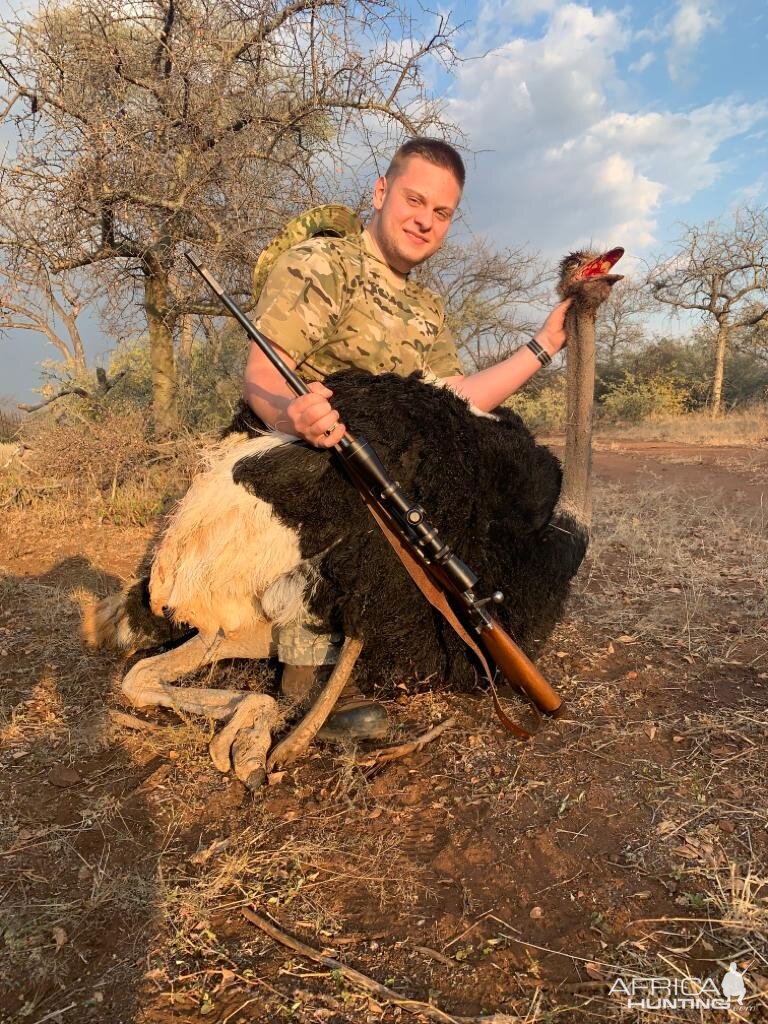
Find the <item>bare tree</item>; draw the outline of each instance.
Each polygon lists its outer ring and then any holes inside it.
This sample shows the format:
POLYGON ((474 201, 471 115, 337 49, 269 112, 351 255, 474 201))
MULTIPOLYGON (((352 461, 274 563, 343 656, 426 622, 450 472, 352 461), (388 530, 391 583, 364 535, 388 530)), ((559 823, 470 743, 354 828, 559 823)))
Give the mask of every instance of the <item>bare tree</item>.
POLYGON ((751 316, 743 318, 747 320, 747 325, 736 331, 733 341, 734 350, 752 355, 761 360, 768 361, 768 317, 761 315, 755 321, 755 315, 761 314, 762 308, 761 304, 755 302, 748 311, 751 316))
POLYGON ((598 358, 608 369, 612 369, 621 356, 641 346, 645 339, 646 335, 643 321, 649 310, 650 302, 647 290, 630 279, 626 278, 613 286, 609 297, 597 313, 596 340, 598 358))
POLYGON ((522 248, 496 251, 483 240, 474 239, 466 244, 447 244, 419 270, 420 278, 444 297, 447 323, 453 334, 460 354, 475 370, 490 365, 509 355, 520 342, 521 336, 528 336, 535 328, 538 318, 532 307, 542 300, 547 289, 542 283, 543 274, 537 255, 522 248))
POLYGON ((25 258, 0 268, 0 335, 15 330, 41 333, 55 347, 64 361, 69 376, 77 377, 86 374, 87 364, 79 319, 84 310, 94 302, 94 284, 72 273, 53 276, 44 262, 32 254, 25 254, 25 258))
POLYGON ((391 148, 393 134, 444 131, 438 108, 426 100, 420 69, 425 58, 451 61, 450 34, 443 19, 422 44, 387 0, 144 0, 127 5, 118 0, 44 0, 38 12, 9 26, 13 47, 0 63, 0 108, 19 130, 15 158, 3 168, 1 185, 7 215, 0 213, 0 244, 7 252, 31 254, 55 274, 86 268, 119 305, 137 298, 146 320, 152 366, 154 418, 159 430, 173 427, 176 415, 176 373, 174 345, 184 314, 219 314, 181 258, 187 247, 205 256, 233 291, 247 293, 248 271, 263 246, 295 212, 339 193, 339 178, 375 146, 391 148))
POLYGON ((648 278, 653 296, 677 311, 685 310, 698 312, 716 326, 711 392, 712 415, 720 414, 726 360, 730 342, 735 331, 755 326, 768 318, 768 209, 743 207, 735 213, 730 223, 711 221, 701 227, 685 225, 674 254, 657 265, 648 278))

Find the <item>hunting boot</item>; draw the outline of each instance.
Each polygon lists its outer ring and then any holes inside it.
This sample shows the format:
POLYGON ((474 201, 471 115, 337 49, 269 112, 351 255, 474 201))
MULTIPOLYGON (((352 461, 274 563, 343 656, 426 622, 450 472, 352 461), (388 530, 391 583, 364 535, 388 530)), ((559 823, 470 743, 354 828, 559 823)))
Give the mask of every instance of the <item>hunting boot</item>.
MULTIPOLYGON (((348 681, 338 699, 333 711, 317 734, 320 739, 334 741, 367 739, 379 739, 386 735, 389 726, 387 713, 383 705, 365 696, 352 681, 348 681)), ((310 696, 315 697, 330 676, 333 666, 304 666, 284 665, 281 679, 281 693, 297 703, 306 701, 310 696)))

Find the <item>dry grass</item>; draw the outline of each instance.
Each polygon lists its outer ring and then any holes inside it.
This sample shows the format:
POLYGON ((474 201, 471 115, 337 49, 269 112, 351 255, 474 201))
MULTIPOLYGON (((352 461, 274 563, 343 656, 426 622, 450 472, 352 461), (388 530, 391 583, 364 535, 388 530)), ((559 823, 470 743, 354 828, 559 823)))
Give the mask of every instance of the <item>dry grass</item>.
POLYGON ((766 444, 768 440, 768 407, 761 405, 742 410, 732 411, 714 419, 706 410, 668 417, 650 418, 638 423, 607 425, 598 424, 595 433, 596 438, 602 441, 611 440, 660 441, 703 446, 728 446, 766 444))
POLYGON ((595 531, 591 547, 586 601, 602 628, 666 646, 682 648, 691 656, 737 662, 742 655, 747 664, 768 665, 768 594, 764 585, 768 575, 768 511, 741 512, 710 499, 693 497, 679 488, 633 492, 631 499, 624 489, 614 486, 601 487, 595 507, 595 531), (753 659, 750 649, 761 650, 753 659))
MULTIPOLYGON (((569 698, 570 714, 523 749, 500 736, 484 705, 439 692, 410 696, 397 711, 409 734, 455 712, 460 724, 417 761, 374 773, 359 768, 351 751, 315 753, 252 803, 209 764, 207 724, 157 713, 158 731, 129 733, 109 723, 118 663, 81 652, 76 635, 78 612, 66 586, 9 576, 0 582, 0 654, 9 670, 0 699, 5 806, 0 827, 0 864, 5 898, 0 966, 7 977, 29 978, 23 1020, 35 1021, 73 1001, 80 1019, 121 1019, 94 1000, 93 988, 133 994, 144 1020, 153 1023, 203 1013, 218 1024, 253 999, 235 1021, 397 1021, 391 1008, 376 1010, 330 975, 286 954, 238 921, 238 907, 252 904, 316 947, 325 945, 368 974, 444 1006, 478 1002, 517 1021, 678 1021, 685 1016, 628 1011, 599 989, 560 990, 559 980, 590 984, 597 976, 711 976, 719 980, 731 959, 747 971, 749 1021, 768 1011, 768 862, 765 799, 765 700, 730 694, 731 682, 768 675, 768 537, 765 517, 729 511, 673 488, 646 492, 603 486, 596 496, 596 537, 569 617, 543 664, 569 698), (106 967, 89 942, 125 925, 127 935, 106 967), (602 859, 609 837, 626 819, 636 826, 623 842, 619 867, 602 859), (53 768, 75 767, 84 782, 55 792, 47 781, 53 768), (542 939, 528 912, 538 902, 555 921, 550 937, 542 939), (496 902, 503 891, 521 903, 519 917, 499 920, 496 902), (439 951, 450 966, 414 954, 417 946, 439 951), (560 874, 537 875, 549 857, 559 857, 560 874), (575 907, 583 907, 579 933, 566 924, 575 907), (597 865, 593 891, 581 876, 597 865), (719 685, 728 695, 717 703, 711 695, 719 685), (459 906, 443 915, 449 895, 459 906)), ((205 674, 216 685, 248 687, 268 684, 269 675, 235 663, 205 674)))
POLYGON ((59 523, 68 521, 75 515, 84 522, 142 526, 150 522, 166 508, 169 500, 183 493, 197 465, 199 453, 207 438, 184 434, 165 442, 151 437, 146 415, 139 409, 111 409, 94 418, 73 407, 64 421, 56 422, 49 416, 30 420, 25 428, 24 441, 28 448, 23 459, 0 459, 0 506, 9 520, 21 520, 32 510, 41 521, 59 523))

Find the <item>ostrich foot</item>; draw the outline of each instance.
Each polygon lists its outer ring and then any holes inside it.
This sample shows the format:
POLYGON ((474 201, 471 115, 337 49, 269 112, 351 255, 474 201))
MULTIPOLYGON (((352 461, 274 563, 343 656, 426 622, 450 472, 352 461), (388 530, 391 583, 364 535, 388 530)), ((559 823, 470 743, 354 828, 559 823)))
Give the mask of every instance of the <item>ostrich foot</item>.
POLYGON ((228 722, 214 738, 209 747, 212 760, 218 770, 228 772, 232 756, 236 776, 250 788, 260 785, 266 774, 266 755, 271 743, 271 730, 276 726, 279 716, 276 700, 266 695, 214 688, 171 686, 169 682, 201 667, 225 659, 239 658, 256 659, 269 657, 272 652, 271 625, 265 623, 243 637, 213 637, 195 636, 176 649, 141 661, 128 672, 122 683, 122 691, 135 707, 157 706, 228 722))
POLYGON ((230 769, 230 754, 236 739, 241 730, 263 732, 265 727, 269 737, 271 727, 277 724, 278 714, 276 701, 267 695, 261 694, 241 694, 241 700, 223 728, 218 732, 209 745, 209 751, 214 765, 221 773, 230 769))
POLYGON ((348 637, 344 643, 340 656, 331 676, 311 708, 292 732, 277 744, 267 760, 267 771, 272 772, 278 766, 287 764, 297 759, 307 748, 330 714, 347 682, 362 649, 362 641, 348 637))
POLYGON ((256 719, 252 727, 241 729, 235 738, 231 748, 234 771, 237 778, 251 791, 259 790, 264 784, 267 776, 266 760, 268 752, 272 744, 272 732, 278 720, 278 709, 273 700, 256 719))

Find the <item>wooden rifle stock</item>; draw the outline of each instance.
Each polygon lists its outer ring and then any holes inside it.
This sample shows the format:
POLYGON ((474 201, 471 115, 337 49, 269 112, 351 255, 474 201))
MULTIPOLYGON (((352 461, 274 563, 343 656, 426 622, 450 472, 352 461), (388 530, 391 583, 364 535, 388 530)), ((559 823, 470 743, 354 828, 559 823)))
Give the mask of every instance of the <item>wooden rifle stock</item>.
POLYGON ((489 628, 480 631, 480 640, 492 662, 496 664, 507 680, 514 686, 518 686, 539 710, 550 715, 558 714, 562 706, 562 700, 533 663, 515 642, 502 628, 493 617, 489 628))

